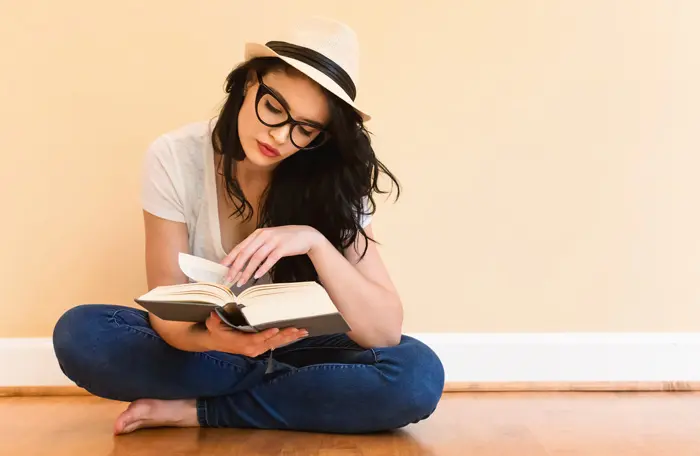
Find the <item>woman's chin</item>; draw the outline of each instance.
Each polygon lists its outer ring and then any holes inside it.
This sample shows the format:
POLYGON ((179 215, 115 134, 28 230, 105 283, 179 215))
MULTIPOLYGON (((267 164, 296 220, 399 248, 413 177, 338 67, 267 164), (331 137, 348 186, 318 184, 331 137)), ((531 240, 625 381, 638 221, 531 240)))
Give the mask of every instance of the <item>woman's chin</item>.
POLYGON ((271 168, 277 165, 279 160, 270 158, 265 156, 260 155, 262 156, 252 157, 247 156, 247 162, 250 166, 254 166, 254 167, 263 169, 264 168, 271 168))

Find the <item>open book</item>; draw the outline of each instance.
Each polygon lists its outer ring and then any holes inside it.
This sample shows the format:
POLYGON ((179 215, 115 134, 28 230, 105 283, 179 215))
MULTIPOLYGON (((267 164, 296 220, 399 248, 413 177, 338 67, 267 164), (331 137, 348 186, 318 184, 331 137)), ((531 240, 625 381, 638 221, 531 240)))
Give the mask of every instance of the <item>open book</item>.
POLYGON ((179 253, 179 267, 194 283, 160 286, 135 299, 136 303, 155 315, 165 320, 203 322, 207 319, 213 309, 223 321, 232 327, 245 332, 256 332, 273 327, 281 328, 294 327, 307 330, 310 336, 348 332, 350 328, 322 286, 315 282, 302 282, 254 285, 246 289, 236 296, 225 281, 228 268, 218 263, 183 253, 179 253))

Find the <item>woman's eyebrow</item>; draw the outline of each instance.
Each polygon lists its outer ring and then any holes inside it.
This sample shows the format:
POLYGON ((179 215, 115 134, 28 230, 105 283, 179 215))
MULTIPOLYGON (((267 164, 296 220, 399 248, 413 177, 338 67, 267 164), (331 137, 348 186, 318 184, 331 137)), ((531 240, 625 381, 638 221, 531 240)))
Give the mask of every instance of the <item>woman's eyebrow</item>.
MULTIPOLYGON (((272 92, 278 100, 287 110, 291 112, 291 109, 289 104, 283 96, 275 89, 267 85, 268 89, 272 92)), ((300 120, 319 127, 322 127, 322 123, 306 118, 302 117, 297 120, 300 120)))

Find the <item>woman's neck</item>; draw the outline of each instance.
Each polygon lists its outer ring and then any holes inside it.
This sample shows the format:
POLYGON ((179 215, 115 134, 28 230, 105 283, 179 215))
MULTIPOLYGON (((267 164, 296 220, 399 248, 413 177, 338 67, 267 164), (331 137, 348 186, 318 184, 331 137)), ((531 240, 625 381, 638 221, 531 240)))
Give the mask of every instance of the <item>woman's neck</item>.
POLYGON ((235 172, 236 178, 242 187, 263 187, 267 186, 271 178, 272 170, 258 167, 254 165, 248 160, 244 160, 236 162, 235 167, 235 172))

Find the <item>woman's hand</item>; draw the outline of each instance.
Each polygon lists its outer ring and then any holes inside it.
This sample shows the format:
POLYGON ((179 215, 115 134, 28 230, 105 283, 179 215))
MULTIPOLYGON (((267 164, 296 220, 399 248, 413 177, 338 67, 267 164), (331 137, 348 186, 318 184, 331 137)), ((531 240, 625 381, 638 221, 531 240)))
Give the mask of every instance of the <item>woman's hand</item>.
POLYGON ((252 276, 256 279, 265 274, 281 258, 291 256, 308 254, 311 249, 323 239, 323 235, 313 227, 302 225, 290 225, 284 226, 258 229, 233 249, 220 263, 230 268, 226 280, 227 284, 238 280, 237 286, 239 287, 246 283, 252 276))
POLYGON ((294 328, 286 328, 281 331, 276 328, 272 328, 256 333, 245 333, 234 329, 223 323, 218 315, 214 311, 206 321, 206 326, 210 334, 210 349, 233 354, 238 354, 250 357, 255 357, 267 351, 292 342, 308 335, 308 332, 294 328))

